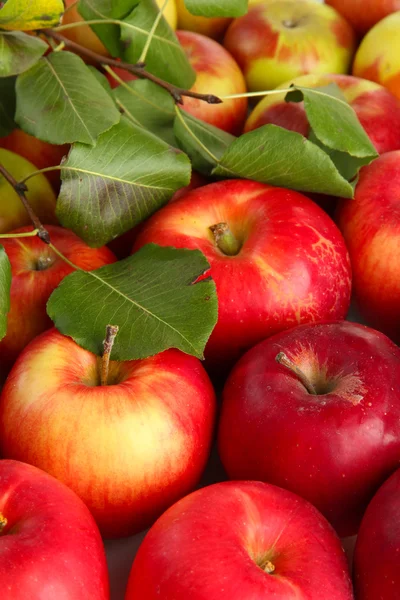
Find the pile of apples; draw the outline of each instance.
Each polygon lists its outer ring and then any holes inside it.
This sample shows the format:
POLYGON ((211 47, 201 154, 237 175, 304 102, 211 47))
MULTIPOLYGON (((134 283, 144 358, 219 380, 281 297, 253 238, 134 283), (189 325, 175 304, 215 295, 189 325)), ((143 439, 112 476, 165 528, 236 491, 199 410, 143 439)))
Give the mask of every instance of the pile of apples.
MULTIPOLYGON (((353 200, 311 196, 247 180, 212 181, 194 172, 191 183, 146 222, 103 248, 91 249, 72 232, 57 225, 55 206, 60 180, 53 172, 29 179, 27 199, 49 231, 54 244, 74 264, 89 271, 125 257, 148 243, 201 250, 209 262, 219 301, 218 322, 208 342, 204 362, 173 349, 140 361, 111 362, 107 386, 99 383, 99 359, 56 330, 46 313, 46 301, 63 278, 74 270, 36 237, 2 240, 13 271, 7 334, 0 344, 0 379, 5 380, 0 400, 0 597, 4 600, 106 600, 111 597, 103 539, 136 535, 151 526, 132 564, 125 600, 352 600, 399 600, 400 594, 400 347, 400 98, 400 0, 327 0, 325 5, 312 0, 249 0, 249 14, 236 19, 194 17, 180 0, 169 0, 164 13, 198 74, 194 90, 233 98, 214 106, 189 97, 182 107, 197 117, 234 135, 271 123, 308 136, 310 128, 302 103, 285 102, 286 90, 292 83, 311 88, 335 83, 355 111, 380 156, 361 171, 353 200), (198 488, 214 446, 225 469, 217 483, 198 488), (352 574, 340 538, 357 535, 352 574), (353 298, 365 325, 345 320, 353 298), (275 89, 271 96, 245 95, 275 89)), ((0 140, 0 161, 18 181, 39 169, 59 164, 69 147, 55 147, 17 130, 0 140)), ((29 222, 16 192, 1 178, 0 233, 29 231, 29 222)), ((65 35, 102 55, 108 52, 89 26, 66 30, 65 35)), ((74 6, 63 17, 66 24, 82 19, 74 6)), ((116 77, 128 82, 134 76, 115 68, 116 77)))

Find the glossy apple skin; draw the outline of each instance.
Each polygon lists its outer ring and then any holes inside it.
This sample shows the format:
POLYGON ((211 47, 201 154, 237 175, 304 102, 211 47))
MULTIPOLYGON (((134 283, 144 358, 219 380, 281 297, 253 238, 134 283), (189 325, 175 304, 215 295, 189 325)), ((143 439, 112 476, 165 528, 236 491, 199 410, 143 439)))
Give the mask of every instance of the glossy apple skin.
POLYGON ((202 251, 211 265, 210 273, 216 283, 219 305, 218 322, 207 345, 205 354, 208 366, 214 370, 230 368, 243 352, 266 337, 300 323, 345 318, 349 305, 351 278, 349 258, 342 237, 331 219, 313 202, 297 192, 244 180, 229 180, 201 187, 161 209, 147 221, 134 246, 135 250, 147 243, 153 242, 163 246, 198 249, 202 251), (236 238, 244 242, 237 256, 228 256, 219 251, 209 227, 222 221, 228 223, 236 238))
MULTIPOLYGON (((18 195, 7 181, 0 174, 0 195, 1 199, 0 222, 0 233, 5 233, 22 226, 30 224, 30 219, 18 195)), ((58 223, 55 215, 56 199, 55 194, 47 178, 42 174, 37 174, 29 180, 29 187, 26 196, 31 206, 41 221, 47 223, 58 223)), ((36 166, 17 154, 6 149, 0 148, 0 162, 17 181, 20 181, 37 170, 36 166)))
POLYGON ((364 34, 376 24, 389 14, 400 10, 400 0, 325 0, 326 3, 336 9, 353 27, 359 33, 364 34))
POLYGON ((32 464, 51 474, 75 491, 90 509, 105 537, 120 537, 134 534, 150 525, 169 506, 194 488, 200 478, 208 457, 215 417, 215 394, 209 379, 199 360, 176 350, 170 350, 145 360, 111 363, 109 386, 99 386, 98 360, 95 355, 81 348, 71 339, 52 329, 34 339, 20 356, 7 379, 0 400, 0 444, 2 455, 32 464))
POLYGON ((315 505, 343 537, 356 532, 364 510, 378 487, 400 464, 400 350, 384 335, 362 325, 344 322, 303 325, 265 340, 245 354, 232 371, 224 389, 218 440, 219 450, 223 465, 231 479, 254 479, 279 485, 300 495, 315 505), (277 363, 276 357, 282 351, 315 383, 318 390, 333 389, 330 393, 311 395, 300 381, 289 369, 277 363), (324 380, 329 381, 329 387, 321 385, 324 380))
POLYGON ((348 71, 355 47, 355 36, 351 27, 333 8, 314 2, 297 2, 283 1, 281 2, 261 4, 251 7, 246 15, 237 19, 229 26, 224 39, 224 45, 235 58, 243 72, 250 91, 267 90, 272 89, 292 78, 309 73, 319 74, 328 73, 344 73, 348 71))
POLYGON ((353 66, 353 75, 374 81, 384 86, 400 99, 400 11, 390 15, 375 25, 367 34, 363 39, 356 53, 353 66))
POLYGON ((400 468, 384 483, 373 498, 366 511, 361 524, 356 543, 353 566, 356 595, 357 600, 397 600, 399 596, 400 580, 400 468))
POLYGON ((299 497, 285 490, 258 482, 220 482, 194 492, 170 508, 156 523, 147 535, 137 554, 132 567, 125 600, 187 600, 255 600, 274 598, 281 600, 307 599, 312 600, 351 600, 353 596, 345 557, 339 541, 332 528, 315 508, 299 497), (269 575, 258 565, 268 559, 275 567, 275 571, 269 575))
MULTIPOLYGON (((242 73, 237 64, 228 51, 215 41, 196 33, 185 31, 177 31, 176 34, 187 55, 189 61, 196 72, 196 81, 190 90, 204 94, 213 94, 219 97, 232 94, 246 93, 246 84, 242 73)), ((210 104, 194 98, 185 97, 182 108, 194 116, 234 135, 241 135, 247 114, 248 98, 241 98, 226 100, 219 104, 210 104)))
MULTIPOLYGON (((356 113, 359 119, 379 154, 400 149, 400 101, 383 87, 373 82, 346 75, 315 75, 311 74, 296 78, 281 85, 282 89, 287 89, 292 84, 309 88, 322 87, 334 83, 340 88, 344 96, 356 113)), ((251 131, 265 124, 274 124, 299 133, 308 137, 309 131, 309 123, 302 103, 285 102, 285 93, 280 94, 267 96, 258 103, 248 118, 245 125, 245 131, 251 131)))
MULTIPOLYGON (((19 129, 15 129, 7 136, 0 138, 0 147, 7 149, 25 158, 32 163, 39 169, 42 169, 60 164, 63 157, 68 154, 69 144, 61 145, 56 145, 50 144, 32 136, 19 129)), ((57 193, 60 187, 60 171, 50 171, 44 174, 52 185, 57 193)))
POLYGON ((90 513, 80 499, 62 483, 35 467, 12 460, 0 460, 0 513, 8 521, 0 536, 0 583, 2 600, 109 600, 109 587, 106 559, 100 534, 90 513))
POLYGON ((220 39, 223 34, 232 20, 231 18, 223 18, 219 17, 209 18, 193 15, 186 9, 184 0, 175 0, 177 9, 178 19, 178 28, 181 30, 190 31, 207 36, 207 37, 215 39, 220 39))
POLYGON ((382 331, 396 342, 400 342, 400 316, 399 312, 400 294, 400 269, 399 262, 400 240, 399 190, 400 172, 400 150, 382 155, 368 166, 362 168, 354 199, 350 201, 342 200, 339 204, 336 219, 346 241, 350 256, 353 273, 354 294, 360 311, 367 323, 382 331))
MULTIPOLYGON (((46 305, 48 298, 64 277, 74 270, 37 237, 16 239, 5 239, 1 240, 11 264, 12 275, 11 294, 11 308, 8 314, 7 329, 7 334, 0 342, 0 353, 2 365, 9 369, 25 346, 36 336, 53 326, 51 319, 47 316, 46 305)), ((46 227, 49 232, 52 242, 67 258, 79 267, 86 270, 94 270, 104 265, 113 263, 116 259, 112 252, 106 247, 94 249, 89 247, 77 236, 73 232, 60 227, 48 225, 46 227)), ((32 231, 32 226, 16 229, 13 233, 32 231)))

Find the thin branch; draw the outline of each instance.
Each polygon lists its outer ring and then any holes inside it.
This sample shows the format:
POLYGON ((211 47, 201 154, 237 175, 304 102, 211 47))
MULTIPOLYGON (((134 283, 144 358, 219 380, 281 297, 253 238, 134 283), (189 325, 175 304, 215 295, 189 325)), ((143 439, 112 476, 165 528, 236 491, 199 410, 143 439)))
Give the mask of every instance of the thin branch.
POLYGON ((27 212, 32 223, 34 228, 38 231, 37 235, 45 244, 50 244, 50 236, 48 232, 44 227, 30 205, 25 195, 28 190, 27 186, 23 183, 17 182, 13 176, 6 170, 4 166, 0 164, 0 172, 3 176, 13 188, 18 195, 24 207, 27 212))
POLYGON ((58 41, 59 43, 64 42, 66 47, 69 47, 86 56, 99 64, 105 64, 109 66, 125 70, 141 78, 147 79, 158 85, 168 91, 176 103, 183 104, 183 96, 195 98, 206 102, 210 104, 218 104, 223 101, 216 96, 211 94, 202 94, 181 88, 171 84, 161 79, 144 69, 144 65, 139 63, 135 65, 110 58, 102 56, 84 47, 56 32, 50 29, 46 29, 41 32, 47 37, 58 41))

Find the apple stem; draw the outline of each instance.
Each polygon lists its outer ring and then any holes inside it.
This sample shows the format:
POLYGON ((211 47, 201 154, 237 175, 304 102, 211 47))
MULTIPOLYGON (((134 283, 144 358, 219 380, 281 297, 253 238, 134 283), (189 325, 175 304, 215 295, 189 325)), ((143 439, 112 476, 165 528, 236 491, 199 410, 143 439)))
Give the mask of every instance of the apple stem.
POLYGON ((241 246, 240 242, 236 238, 231 231, 227 223, 222 222, 209 227, 214 237, 215 242, 220 250, 226 255, 231 256, 237 255, 239 253, 241 246))
POLYGON ((103 343, 103 352, 101 366, 101 386, 107 386, 108 382, 109 368, 110 358, 112 350, 116 336, 119 330, 119 326, 107 325, 106 330, 106 335, 105 339, 103 343))
POLYGON ((0 535, 6 526, 8 522, 8 521, 0 512, 0 535))
POLYGON ((308 392, 308 393, 314 395, 318 395, 314 386, 309 380, 302 370, 292 361, 290 360, 284 352, 280 352, 276 357, 276 361, 280 364, 287 368, 291 371, 297 376, 308 392))

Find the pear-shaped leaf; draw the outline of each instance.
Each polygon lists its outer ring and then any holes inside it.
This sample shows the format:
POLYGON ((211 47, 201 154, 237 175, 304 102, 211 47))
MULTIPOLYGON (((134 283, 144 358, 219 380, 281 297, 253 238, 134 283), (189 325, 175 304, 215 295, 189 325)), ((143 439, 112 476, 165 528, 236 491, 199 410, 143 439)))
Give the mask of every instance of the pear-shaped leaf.
POLYGON ((7 316, 10 309, 10 299, 11 277, 11 266, 7 255, 2 245, 0 248, 0 340, 6 335, 7 329, 7 316))
POLYGON ((79 345, 100 356, 106 327, 110 324, 119 326, 119 332, 114 345, 111 358, 115 360, 141 359, 158 353, 170 348, 177 348, 186 353, 202 358, 205 345, 217 320, 217 299, 214 281, 209 278, 198 279, 210 266, 201 251, 165 247, 149 244, 127 259, 90 272, 78 271, 66 277, 50 297, 47 306, 48 313, 61 333, 72 337, 79 345))
POLYGON ((247 13, 248 7, 248 0, 185 0, 185 5, 189 12, 194 15, 206 17, 239 17, 247 13))
POLYGON ((0 2, 0 28, 7 30, 19 30, 28 31, 51 27, 58 23, 64 11, 63 0, 6 0, 6 2, 0 2))
POLYGON ((46 43, 39 38, 27 34, 19 31, 8 32, 7 30, 0 33, 0 54, 1 58, 0 65, 0 77, 7 77, 19 74, 27 70, 36 63, 39 59, 46 51, 48 47, 46 43))

